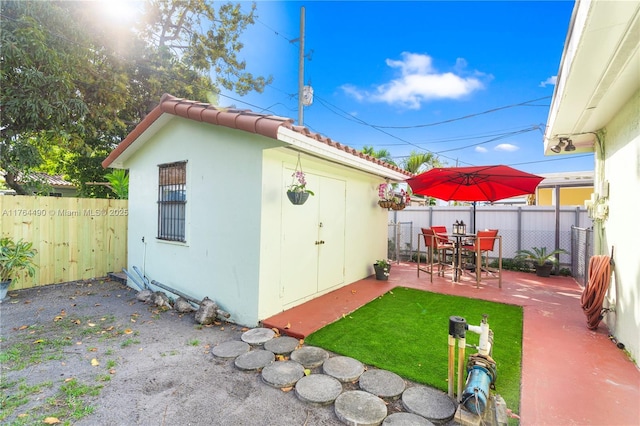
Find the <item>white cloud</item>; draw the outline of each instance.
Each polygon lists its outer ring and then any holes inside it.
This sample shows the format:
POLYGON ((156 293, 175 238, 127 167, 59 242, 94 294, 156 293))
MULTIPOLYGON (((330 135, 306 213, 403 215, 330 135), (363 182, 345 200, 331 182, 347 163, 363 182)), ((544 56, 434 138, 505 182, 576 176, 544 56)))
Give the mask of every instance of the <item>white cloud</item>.
POLYGON ((342 86, 343 91, 347 94, 353 96, 356 100, 361 101, 362 101, 364 97, 362 93, 354 86, 352 85, 346 84, 342 86))
POLYGON ((392 68, 399 69, 400 76, 386 83, 379 85, 372 91, 361 90, 352 85, 345 85, 341 88, 348 94, 360 101, 365 99, 376 102, 383 102, 393 105, 400 105, 412 109, 419 109, 424 102, 436 99, 457 99, 484 88, 483 79, 488 81, 491 77, 479 72, 473 72, 474 76, 465 76, 466 62, 463 58, 458 58, 453 71, 447 72, 439 72, 434 68, 432 58, 428 55, 403 52, 401 60, 386 59, 386 64, 392 68))
POLYGON ((486 153, 489 151, 484 147, 480 146, 476 146, 478 147, 475 147, 475 151, 481 153, 486 153))
POLYGON ((544 81, 539 84, 539 87, 545 87, 548 85, 555 85, 557 80, 557 76, 553 76, 549 77, 544 81))
POLYGON ((506 143, 502 144, 500 144, 495 147, 494 150, 499 151, 511 152, 519 150, 519 148, 518 146, 506 143))

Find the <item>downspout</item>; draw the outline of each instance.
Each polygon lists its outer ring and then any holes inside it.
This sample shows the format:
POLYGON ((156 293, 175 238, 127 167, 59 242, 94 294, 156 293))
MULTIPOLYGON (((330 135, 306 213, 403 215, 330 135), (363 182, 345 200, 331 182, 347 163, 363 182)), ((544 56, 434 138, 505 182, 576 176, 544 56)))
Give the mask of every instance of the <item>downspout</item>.
MULTIPOLYGON (((602 129, 595 133, 595 159, 596 163, 594 181, 594 192, 597 192, 597 196, 599 199, 602 185, 605 180, 605 161, 604 163, 605 156, 604 137, 605 131, 602 129)), ((595 246, 593 251, 597 254, 606 254, 603 248, 604 236, 604 220, 594 220, 595 246)))

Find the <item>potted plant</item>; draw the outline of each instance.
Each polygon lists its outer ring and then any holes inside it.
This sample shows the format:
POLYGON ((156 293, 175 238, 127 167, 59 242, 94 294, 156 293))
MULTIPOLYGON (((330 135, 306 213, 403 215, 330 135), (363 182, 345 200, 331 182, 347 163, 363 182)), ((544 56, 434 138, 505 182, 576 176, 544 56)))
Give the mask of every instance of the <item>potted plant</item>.
POLYGON ((306 188, 306 181, 304 172, 300 169, 295 171, 292 175, 293 180, 287 191, 287 195, 290 201, 295 205, 299 205, 304 204, 310 195, 315 195, 312 191, 306 188))
POLYGON ((388 280, 389 275, 391 267, 391 265, 388 260, 384 259, 380 259, 382 260, 377 260, 374 264, 375 275, 377 280, 388 280))
POLYGON ((391 207, 394 210, 403 210, 410 201, 410 195, 403 189, 401 189, 400 193, 394 193, 394 203, 395 205, 391 207))
POLYGON ((547 277, 550 275, 552 268, 559 262, 556 258, 556 254, 568 253, 563 249, 558 249, 548 252, 546 247, 539 248, 534 246, 531 250, 518 250, 516 257, 519 260, 529 261, 533 263, 537 276, 543 277, 547 277))
POLYGON ((381 183, 378 187, 378 193, 379 199, 378 203, 380 207, 389 209, 395 207, 396 203, 395 198, 393 192, 392 185, 388 183, 381 183))
POLYGON ((32 277, 35 273, 35 264, 32 260, 36 253, 36 250, 32 248, 32 243, 23 241, 22 239, 16 242, 11 238, 5 237, 0 239, 0 301, 4 300, 7 292, 12 282, 20 272, 25 271, 32 277))

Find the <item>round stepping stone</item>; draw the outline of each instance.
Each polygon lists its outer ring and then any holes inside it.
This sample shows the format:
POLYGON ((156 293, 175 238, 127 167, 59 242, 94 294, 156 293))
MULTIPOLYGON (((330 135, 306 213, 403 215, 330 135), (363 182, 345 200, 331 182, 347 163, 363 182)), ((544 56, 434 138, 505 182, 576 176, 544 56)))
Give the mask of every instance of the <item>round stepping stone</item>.
POLYGON ((251 345, 261 345, 275 337, 275 333, 273 330, 266 328, 256 328, 247 331, 242 334, 241 340, 251 345))
POLYGON ((236 367, 241 370, 248 371, 257 371, 267 366, 275 361, 275 356, 272 352, 260 349, 256 349, 245 353, 237 357, 234 362, 236 367))
POLYGON ((372 369, 364 372, 359 379, 359 388, 382 398, 396 398, 400 396, 405 389, 405 381, 398 375, 389 371, 378 369, 372 369))
POLYGON ((382 424, 384 426, 434 426, 434 423, 433 423, 421 416, 412 413, 398 412, 390 415, 386 417, 382 424))
POLYGON ((336 379, 330 376, 322 374, 312 374, 314 375, 304 376, 296 383, 295 388, 296 394, 300 400, 316 406, 322 406, 330 404, 339 396, 343 389, 341 383, 336 379))
POLYGON ((454 418, 456 408, 456 404, 450 399, 448 395, 436 389, 424 386, 415 386, 405 390, 402 395, 402 402, 404 407, 407 411, 421 416, 437 424, 443 424, 454 418))
POLYGON ((212 354, 218 358, 229 359, 233 359, 244 353, 248 352, 250 349, 250 345, 244 342, 240 341, 228 341, 220 344, 216 346, 212 349, 212 354))
POLYGON ((274 338, 264 343, 264 349, 272 352, 279 355, 286 355, 292 352, 299 344, 299 340, 289 336, 281 336, 283 337, 274 338))
POLYGON ((325 350, 321 348, 312 346, 305 346, 292 352, 290 356, 292 360, 296 361, 302 365, 306 368, 310 369, 318 367, 324 363, 329 357, 329 353, 325 350))
POLYGON ((357 390, 353 391, 348 391, 343 393, 336 398, 334 407, 336 415, 342 422, 348 425, 359 426, 373 426, 380 425, 387 415, 387 408, 385 402, 380 398, 367 392, 357 390))
POLYGON ((323 363, 323 369, 324 373, 334 377, 342 382, 352 382, 357 380, 364 372, 364 365, 359 361, 353 358, 344 356, 336 356, 328 359, 323 363))
POLYGON ((300 364, 294 361, 279 361, 270 364, 263 369, 261 374, 264 382, 273 387, 278 388, 283 388, 293 386, 304 376, 304 367, 300 364))

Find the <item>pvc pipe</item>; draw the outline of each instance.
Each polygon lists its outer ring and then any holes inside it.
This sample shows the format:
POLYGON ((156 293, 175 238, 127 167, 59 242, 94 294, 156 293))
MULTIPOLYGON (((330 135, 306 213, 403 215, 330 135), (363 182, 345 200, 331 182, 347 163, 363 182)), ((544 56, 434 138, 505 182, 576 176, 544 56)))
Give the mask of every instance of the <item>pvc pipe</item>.
POLYGON ((458 339, 458 376, 457 397, 461 398, 462 394, 463 384, 463 380, 465 369, 465 352, 466 340, 463 336, 463 338, 458 339))
POLYGON ((132 268, 138 275, 141 279, 144 284, 148 287, 149 286, 149 282, 148 278, 144 276, 137 267, 137 266, 134 265, 132 268))
POLYGON ((469 325, 467 325, 467 328, 468 330, 477 334, 481 334, 482 330, 481 326, 469 325))
POLYGON ((154 280, 150 282, 155 286, 162 288, 183 298, 190 302, 199 306, 200 303, 201 302, 183 293, 168 286, 158 282, 154 280))
POLYGON ((135 277, 131 274, 124 268, 123 267, 123 271, 127 276, 141 291, 146 289, 144 287, 144 286, 139 283, 135 277))
POLYGON ((471 325, 467 325, 467 329, 470 331, 480 335, 479 345, 478 349, 480 354, 485 355, 490 355, 491 352, 490 331, 489 325, 484 318, 479 326, 471 325))
POLYGON ((450 398, 454 398, 455 362, 455 349, 456 339, 452 335, 448 335, 448 345, 449 349, 448 354, 448 394, 450 398))
POLYGON ((480 334, 479 349, 480 354, 485 355, 489 355, 491 348, 489 340, 489 327, 488 323, 483 321, 480 326, 481 330, 482 330, 480 334))

